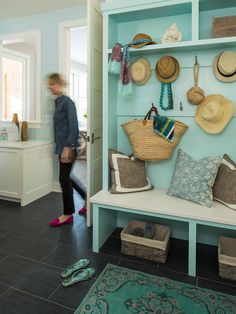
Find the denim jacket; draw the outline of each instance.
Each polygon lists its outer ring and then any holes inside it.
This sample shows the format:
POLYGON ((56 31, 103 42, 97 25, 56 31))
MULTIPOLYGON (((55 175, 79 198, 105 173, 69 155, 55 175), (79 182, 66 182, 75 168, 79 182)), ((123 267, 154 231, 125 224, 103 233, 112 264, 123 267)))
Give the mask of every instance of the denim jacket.
POLYGON ((55 153, 60 155, 62 152, 64 147, 72 147, 76 148, 78 145, 77 143, 79 130, 78 129, 78 122, 77 117, 76 108, 74 103, 68 96, 62 95, 55 100, 55 105, 56 105, 55 109, 54 118, 54 134, 56 146, 55 153))

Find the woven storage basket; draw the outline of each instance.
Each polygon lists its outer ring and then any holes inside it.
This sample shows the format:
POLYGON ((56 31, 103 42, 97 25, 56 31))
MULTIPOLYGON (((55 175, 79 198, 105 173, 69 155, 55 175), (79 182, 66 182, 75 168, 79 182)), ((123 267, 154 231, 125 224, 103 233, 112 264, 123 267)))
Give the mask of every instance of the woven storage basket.
POLYGON ((163 160, 167 159, 171 157, 174 149, 180 140, 181 137, 188 127, 187 125, 179 121, 175 121, 174 140, 173 142, 169 142, 165 139, 157 134, 153 130, 153 120, 146 120, 146 124, 144 125, 142 120, 133 120, 127 122, 122 125, 129 139, 133 149, 134 156, 140 160, 149 161, 156 161, 163 160))
POLYGON ((166 261, 169 248, 169 243, 171 231, 170 227, 156 224, 156 232, 152 240, 144 237, 140 237, 132 235, 132 230, 138 227, 145 228, 145 222, 137 221, 131 221, 126 228, 123 229, 121 233, 121 252, 124 254, 162 263, 165 263, 166 261))
POLYGON ((218 251, 219 271, 219 275, 221 278, 236 281, 236 238, 234 238, 220 237, 218 247, 218 251))

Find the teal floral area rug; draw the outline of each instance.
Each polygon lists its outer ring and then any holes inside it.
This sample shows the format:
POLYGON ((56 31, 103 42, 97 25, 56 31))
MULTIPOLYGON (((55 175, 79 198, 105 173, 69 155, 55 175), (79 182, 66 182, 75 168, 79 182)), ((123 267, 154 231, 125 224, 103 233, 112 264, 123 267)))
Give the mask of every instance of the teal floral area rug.
POLYGON ((236 314, 236 297, 185 284, 168 279, 155 276, 114 265, 108 264, 96 281, 74 314, 86 314, 90 313, 97 314, 123 314, 128 313, 137 314, 170 314, 232 314, 236 314))

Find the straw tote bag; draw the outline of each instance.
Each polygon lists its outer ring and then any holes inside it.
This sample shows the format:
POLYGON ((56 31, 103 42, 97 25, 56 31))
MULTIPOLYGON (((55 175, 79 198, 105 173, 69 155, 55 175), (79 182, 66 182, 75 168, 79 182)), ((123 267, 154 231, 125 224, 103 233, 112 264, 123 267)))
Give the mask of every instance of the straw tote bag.
POLYGON ((153 131, 153 121, 151 118, 152 111, 158 116, 158 112, 156 107, 153 105, 143 120, 134 120, 126 122, 122 125, 129 139, 133 149, 134 156, 140 160, 149 161, 158 161, 167 159, 171 157, 174 149, 180 140, 181 137, 188 127, 187 125, 179 121, 175 120, 174 139, 171 143, 153 131))

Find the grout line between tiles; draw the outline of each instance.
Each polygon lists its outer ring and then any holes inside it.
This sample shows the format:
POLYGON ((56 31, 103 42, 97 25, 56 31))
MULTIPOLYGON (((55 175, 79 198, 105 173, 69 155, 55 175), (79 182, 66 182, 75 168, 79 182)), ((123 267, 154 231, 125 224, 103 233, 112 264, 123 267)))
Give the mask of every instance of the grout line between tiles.
POLYGON ((8 255, 1 260, 0 259, 0 264, 5 261, 8 257, 12 255, 12 254, 6 251, 3 252, 6 252, 8 255))
POLYGON ((61 304, 47 299, 34 294, 28 292, 14 287, 9 287, 12 288, 14 290, 19 291, 25 294, 27 294, 31 296, 35 297, 44 301, 46 301, 59 306, 70 310, 74 311, 74 309, 63 305, 61 304))
POLYGON ((49 264, 40 260, 37 260, 23 256, 22 255, 14 254, 13 253, 9 255, 11 255, 14 256, 28 260, 32 262, 38 263, 48 266, 52 267, 59 270, 63 270, 64 268, 51 264, 49 264))
POLYGON ((59 248, 60 244, 61 243, 58 243, 55 248, 43 257, 40 261, 43 262, 44 258, 45 259, 53 253, 59 248))
POLYGON ((0 236, 0 239, 3 238, 11 233, 12 232, 6 232, 6 233, 0 236))
POLYGON ((4 297, 4 295, 8 293, 12 288, 8 286, 7 287, 6 285, 7 289, 1 296, 0 294, 0 299, 4 297))
POLYGON ((47 227, 44 229, 36 235, 34 236, 37 237, 38 237, 47 230, 50 228, 48 227, 47 227))
POLYGON ((47 299, 47 300, 51 300, 50 299, 54 294, 61 286, 61 284, 59 284, 55 290, 51 293, 47 299))

